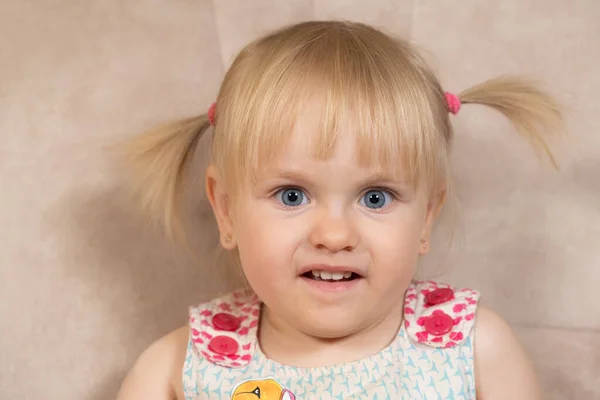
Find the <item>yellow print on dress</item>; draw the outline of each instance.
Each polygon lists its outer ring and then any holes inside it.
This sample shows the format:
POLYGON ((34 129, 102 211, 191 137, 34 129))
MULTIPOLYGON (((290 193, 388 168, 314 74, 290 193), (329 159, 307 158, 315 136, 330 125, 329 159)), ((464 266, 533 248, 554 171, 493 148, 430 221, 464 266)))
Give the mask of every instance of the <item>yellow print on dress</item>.
POLYGON ((240 383, 234 390, 230 400, 297 400, 295 395, 285 388, 283 386, 273 379, 264 379, 262 380, 251 380, 240 383))

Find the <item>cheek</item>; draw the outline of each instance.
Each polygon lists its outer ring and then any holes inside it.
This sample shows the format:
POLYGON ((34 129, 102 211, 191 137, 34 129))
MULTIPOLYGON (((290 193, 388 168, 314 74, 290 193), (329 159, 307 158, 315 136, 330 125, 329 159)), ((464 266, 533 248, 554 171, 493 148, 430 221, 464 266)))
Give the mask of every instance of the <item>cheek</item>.
POLYGON ((402 249, 411 247, 420 242, 421 234, 425 224, 426 212, 420 204, 402 206, 392 214, 388 215, 384 215, 381 219, 376 219, 369 223, 371 230, 375 233, 381 245, 390 248, 402 249))
POLYGON ((386 234, 382 238, 381 243, 381 247, 393 254, 404 253, 410 253, 418 248, 420 242, 423 225, 415 221, 405 221, 397 225, 388 227, 386 234))
POLYGON ((404 273, 415 269, 418 258, 418 253, 420 246, 421 235, 424 225, 424 216, 417 210, 407 210, 407 212, 401 213, 394 218, 389 220, 382 224, 377 224, 369 228, 377 233, 369 236, 371 239, 368 244, 374 263, 385 269, 391 270, 395 273, 404 273))
POLYGON ((294 252, 297 247, 301 234, 299 227, 295 227, 289 220, 283 220, 273 217, 273 211, 259 207, 240 209, 234 225, 237 244, 244 271, 247 275, 262 273, 267 273, 271 276, 280 275, 286 271, 282 266, 291 264, 294 252))

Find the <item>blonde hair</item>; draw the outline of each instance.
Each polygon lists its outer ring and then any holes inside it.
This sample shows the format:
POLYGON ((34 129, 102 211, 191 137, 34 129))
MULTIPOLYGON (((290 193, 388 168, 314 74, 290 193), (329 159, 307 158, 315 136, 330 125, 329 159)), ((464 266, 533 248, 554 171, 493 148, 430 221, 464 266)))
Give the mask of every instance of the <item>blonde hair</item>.
MULTIPOLYGON (((240 52, 227 72, 216 100, 216 118, 211 145, 211 160, 232 195, 251 181, 286 144, 301 113, 307 111, 307 104, 319 104, 321 128, 313 140, 315 156, 324 160, 332 153, 343 122, 350 121, 358 136, 359 161, 364 164, 377 163, 382 167, 402 171, 406 180, 414 187, 425 185, 432 191, 450 187, 449 164, 453 132, 443 89, 432 71, 410 44, 361 23, 326 21, 299 23, 274 32, 249 44, 240 52)), ((200 136, 211 126, 207 114, 198 116, 168 125, 136 137, 125 143, 129 158, 140 172, 139 187, 151 214, 162 216, 169 236, 183 232, 177 209, 182 193, 184 170, 200 136)), ((562 130, 563 122, 558 108, 553 98, 524 79, 513 77, 500 77, 470 88, 458 95, 462 104, 474 103, 488 106, 504 114, 524 138, 556 164, 546 140, 549 136, 562 130)))

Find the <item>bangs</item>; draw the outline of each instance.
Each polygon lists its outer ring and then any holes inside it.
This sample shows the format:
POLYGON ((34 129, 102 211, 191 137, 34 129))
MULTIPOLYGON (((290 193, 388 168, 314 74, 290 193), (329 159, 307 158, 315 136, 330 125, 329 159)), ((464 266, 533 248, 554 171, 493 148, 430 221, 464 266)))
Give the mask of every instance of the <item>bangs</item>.
POLYGON ((252 182, 282 154, 300 118, 308 113, 316 113, 319 129, 307 136, 317 159, 324 160, 332 156, 339 134, 353 134, 357 137, 358 161, 362 166, 380 169, 399 176, 415 189, 435 183, 444 173, 450 128, 442 92, 409 46, 367 26, 356 24, 316 22, 298 25, 276 33, 252 44, 239 55, 229 72, 217 101, 217 123, 213 143, 213 159, 229 186, 236 182, 252 182), (350 125, 352 132, 345 131, 350 125))

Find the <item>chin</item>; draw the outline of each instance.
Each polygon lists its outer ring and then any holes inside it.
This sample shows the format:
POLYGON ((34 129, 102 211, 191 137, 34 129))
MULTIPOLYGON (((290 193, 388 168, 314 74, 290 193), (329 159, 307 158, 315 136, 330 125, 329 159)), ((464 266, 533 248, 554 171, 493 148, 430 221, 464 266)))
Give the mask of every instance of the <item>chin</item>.
POLYGON ((312 313, 304 316, 301 320, 302 324, 297 328, 301 331, 313 337, 324 339, 338 339, 350 336, 366 328, 366 321, 357 321, 356 314, 352 314, 352 318, 347 318, 350 316, 338 315, 332 318, 331 314, 326 312, 319 315, 312 313))

